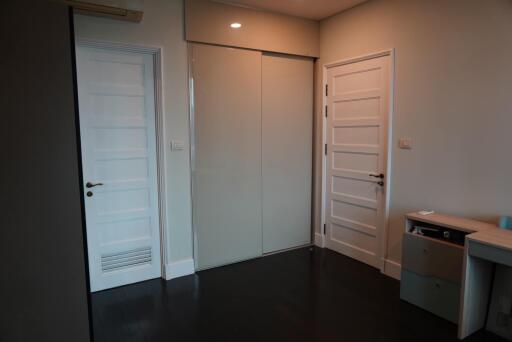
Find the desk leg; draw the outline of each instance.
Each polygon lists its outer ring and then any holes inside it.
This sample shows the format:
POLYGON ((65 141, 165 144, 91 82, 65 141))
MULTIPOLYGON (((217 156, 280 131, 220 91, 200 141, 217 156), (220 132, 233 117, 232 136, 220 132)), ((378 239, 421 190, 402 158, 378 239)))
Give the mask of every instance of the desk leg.
POLYGON ((460 305, 459 315, 458 338, 463 339, 477 331, 485 327, 485 320, 487 312, 492 273, 492 263, 479 258, 473 257, 468 254, 468 242, 466 242, 464 257, 464 264, 462 278, 460 305))

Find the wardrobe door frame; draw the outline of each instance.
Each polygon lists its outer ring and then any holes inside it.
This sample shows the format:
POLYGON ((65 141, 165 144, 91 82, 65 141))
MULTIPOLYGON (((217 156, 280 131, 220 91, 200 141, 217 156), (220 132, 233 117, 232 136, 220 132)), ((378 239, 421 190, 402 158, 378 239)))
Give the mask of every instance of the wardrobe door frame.
MULTIPOLYGON (((197 205, 196 207, 197 191, 196 177, 197 167, 197 120, 195 91, 197 90, 194 78, 194 46, 208 46, 231 49, 242 50, 248 50, 243 48, 229 47, 220 46, 204 43, 188 42, 189 93, 190 145, 191 179, 192 215, 193 249, 194 261, 196 270, 200 270, 224 265, 279 252, 311 245, 312 237, 311 219, 312 215, 311 209, 313 198, 312 188, 313 184, 313 133, 314 93, 311 94, 311 132, 310 141, 311 157, 309 191, 310 196, 309 201, 310 205, 307 209, 310 214, 309 219, 309 226, 308 239, 301 243, 296 243, 292 244, 288 247, 280 248, 273 250, 266 250, 264 244, 264 229, 263 197, 264 181, 262 173, 260 180, 261 187, 260 191, 261 195, 260 201, 261 231, 261 249, 260 254, 252 257, 236 260, 232 260, 221 264, 204 267, 199 265, 198 260, 198 227, 196 217, 197 205)), ((263 172, 263 140, 264 136, 263 127, 263 93, 263 65, 265 56, 272 56, 284 58, 298 59, 307 61, 311 63, 312 75, 311 83, 312 92, 314 89, 314 60, 308 57, 298 56, 253 50, 248 51, 258 51, 261 55, 261 90, 260 127, 261 145, 260 149, 261 167, 261 172, 263 172)))

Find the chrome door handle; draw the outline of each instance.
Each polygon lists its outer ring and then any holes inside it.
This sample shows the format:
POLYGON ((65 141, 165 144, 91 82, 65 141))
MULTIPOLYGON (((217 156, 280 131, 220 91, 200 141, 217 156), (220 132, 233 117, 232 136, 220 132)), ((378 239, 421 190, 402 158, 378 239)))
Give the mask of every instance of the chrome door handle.
POLYGON ((384 179, 385 175, 384 177, 384 174, 380 173, 381 174, 369 174, 369 176, 377 178, 384 179))
POLYGON ((86 185, 87 188, 92 188, 97 186, 101 186, 104 184, 102 183, 95 183, 87 182, 86 185))

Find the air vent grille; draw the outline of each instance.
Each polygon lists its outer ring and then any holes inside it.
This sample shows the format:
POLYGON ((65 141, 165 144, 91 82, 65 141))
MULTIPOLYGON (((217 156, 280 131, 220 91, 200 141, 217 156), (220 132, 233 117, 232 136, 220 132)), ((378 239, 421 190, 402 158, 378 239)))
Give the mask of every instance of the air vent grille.
POLYGON ((101 260, 101 265, 103 273, 111 272, 127 268, 144 265, 145 264, 150 264, 152 260, 152 252, 151 247, 146 247, 112 254, 102 255, 101 260))

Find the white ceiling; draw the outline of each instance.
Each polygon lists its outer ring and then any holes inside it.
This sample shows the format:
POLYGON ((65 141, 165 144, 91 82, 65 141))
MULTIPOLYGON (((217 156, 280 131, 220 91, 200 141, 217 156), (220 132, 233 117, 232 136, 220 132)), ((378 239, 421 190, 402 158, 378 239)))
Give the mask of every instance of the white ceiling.
POLYGON ((368 0, 223 0, 222 2, 231 3, 264 10, 291 15, 316 20, 320 20, 340 12, 368 0))

